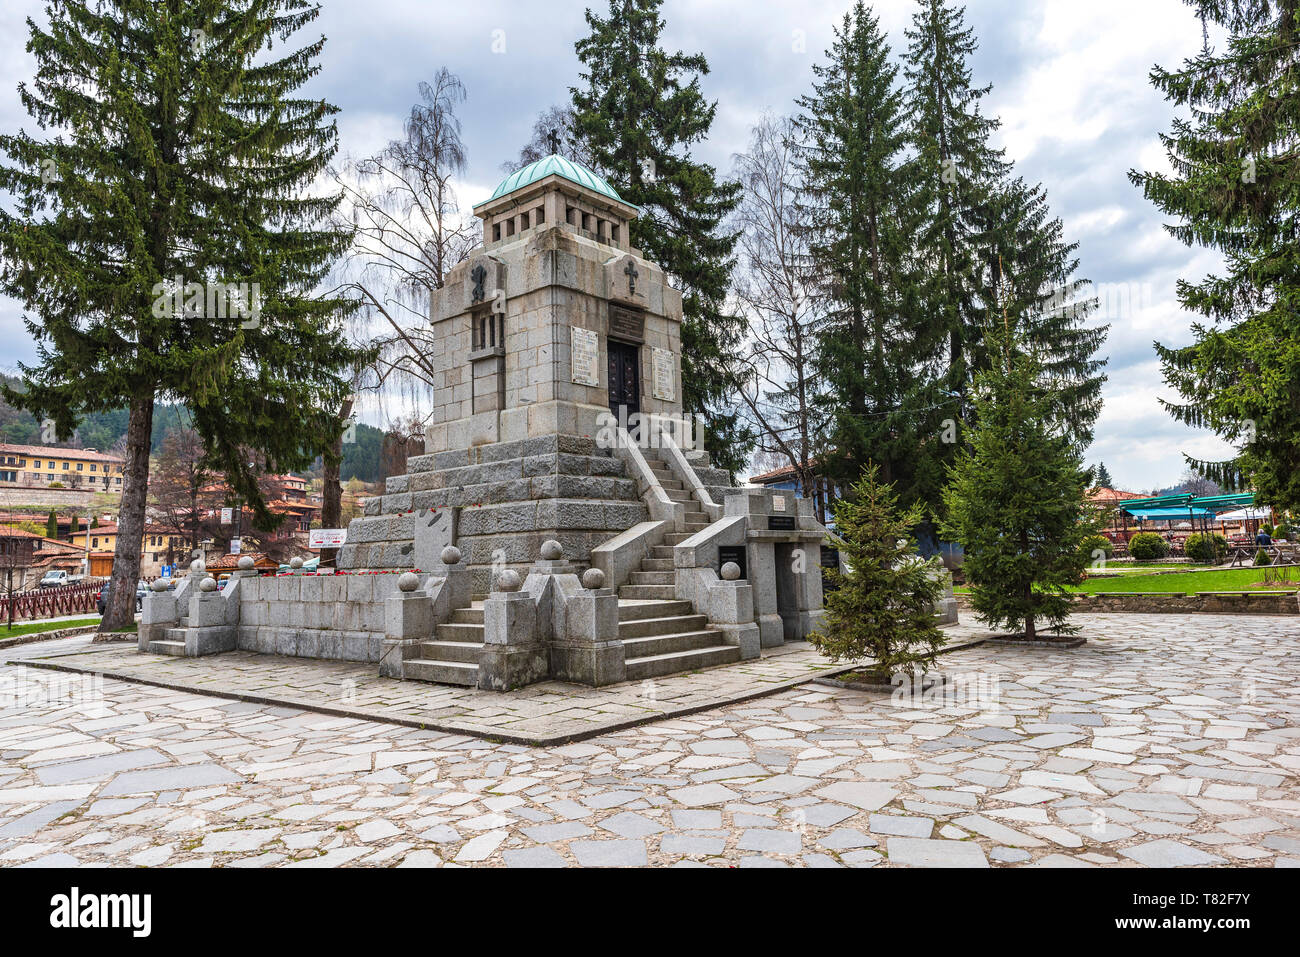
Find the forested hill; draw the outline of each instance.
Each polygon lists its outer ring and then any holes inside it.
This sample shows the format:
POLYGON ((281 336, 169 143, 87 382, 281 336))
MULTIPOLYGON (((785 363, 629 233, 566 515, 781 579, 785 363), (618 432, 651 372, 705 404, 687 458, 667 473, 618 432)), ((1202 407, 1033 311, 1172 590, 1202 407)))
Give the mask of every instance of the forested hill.
MULTIPOLYGON (((71 441, 56 444, 61 446, 111 452, 118 451, 127 429, 128 411, 125 407, 116 411, 90 413, 79 424, 71 441)), ((358 424, 355 431, 355 443, 345 444, 340 477, 344 482, 356 477, 365 483, 378 480, 383 430, 364 424, 358 424)), ((41 446, 40 423, 32 414, 14 408, 0 397, 0 442, 41 446)), ((155 409, 151 447, 152 453, 157 455, 168 432, 185 426, 189 418, 183 405, 171 403, 158 403, 155 409)), ((0 372, 0 378, 12 388, 21 390, 20 379, 0 372)))

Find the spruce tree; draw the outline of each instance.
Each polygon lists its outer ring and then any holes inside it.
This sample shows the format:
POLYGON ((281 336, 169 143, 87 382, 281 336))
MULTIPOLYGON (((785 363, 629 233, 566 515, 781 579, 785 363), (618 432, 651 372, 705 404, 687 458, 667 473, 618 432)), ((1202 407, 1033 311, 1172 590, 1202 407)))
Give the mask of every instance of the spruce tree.
POLYGON ((725 306, 736 238, 721 225, 738 203, 740 184, 720 181, 714 167, 690 158, 690 147, 709 135, 717 105, 706 101, 700 88, 700 76, 709 73, 703 54, 668 53, 658 45, 665 25, 660 15, 661 0, 610 0, 607 19, 585 11, 591 34, 575 43, 584 87, 572 89, 575 134, 580 146, 625 200, 643 209, 631 228, 632 243, 666 271, 683 292, 682 352, 683 410, 704 417, 708 446, 716 465, 734 473, 744 466, 751 438, 738 420, 730 361, 744 336, 744 323, 725 306))
POLYGON ((52 508, 47 517, 46 532, 46 537, 52 539, 57 539, 58 531, 57 515, 55 510, 52 508))
MULTIPOLYGON (((937 398, 945 418, 955 413, 969 425, 974 415, 968 398, 975 376, 996 361, 984 339, 984 318, 1006 307, 1025 342, 1034 349, 1057 384, 1053 409, 1080 445, 1087 445, 1100 409, 1104 362, 1096 357, 1107 330, 1084 322, 1095 309, 1086 281, 1076 278, 1075 245, 1064 242, 1061 222, 1051 217, 1044 190, 1015 177, 1012 164, 990 143, 1001 122, 980 112, 980 104, 992 86, 976 86, 969 63, 978 46, 973 30, 966 25, 964 7, 949 0, 920 0, 909 32, 905 69, 910 140, 921 167, 926 215, 917 241, 918 253, 931 269, 925 291, 927 310, 944 328, 935 364, 944 369, 937 398), (1007 275, 1017 276, 1016 288, 1008 290, 1007 275)), ((930 441, 921 451, 950 463, 956 445, 930 441)))
POLYGON ((1300 134, 1300 4, 1293 0, 1188 0, 1205 22, 1224 28, 1229 34, 1222 52, 1206 47, 1176 71, 1153 68, 1151 83, 1191 117, 1174 120, 1172 133, 1162 136, 1173 174, 1131 172, 1131 179, 1162 212, 1181 221, 1165 228, 1185 244, 1220 250, 1225 260, 1223 272, 1196 281, 1180 280, 1177 289, 1181 306, 1204 320, 1192 324, 1195 342, 1182 348, 1155 344, 1165 380, 1183 400, 1162 403, 1179 422, 1212 430, 1239 449, 1230 461, 1187 460, 1194 471, 1230 490, 1252 487, 1261 500, 1278 509, 1300 509, 1300 229, 1300 134))
POLYGON ((1045 626, 1063 636, 1078 630, 1068 624, 1071 602, 1067 587, 1082 582, 1091 555, 1083 543, 1097 531, 1097 520, 1084 499, 1088 475, 1082 467, 1078 446, 1055 413, 1054 383, 1041 362, 1017 340, 1009 321, 998 334, 985 334, 998 360, 977 377, 973 394, 976 425, 965 434, 965 445, 952 469, 951 482, 944 491, 945 518, 941 525, 943 535, 965 547, 963 572, 970 586, 972 605, 979 618, 996 628, 1009 627, 1032 641, 1045 626))
POLYGON ((810 637, 813 644, 834 660, 872 658, 875 663, 866 670, 874 682, 889 683, 895 674, 922 675, 946 640, 935 621, 934 606, 943 593, 945 572, 937 559, 923 560, 917 556, 910 532, 922 518, 919 504, 900 511, 893 489, 879 480, 878 467, 870 466, 846 497, 839 499, 834 507, 836 543, 849 568, 846 572, 830 571, 835 588, 826 594, 826 630, 810 637))
POLYGON ((40 358, 22 369, 25 391, 4 390, 8 401, 55 420, 60 436, 70 435, 81 414, 129 407, 125 467, 112 597, 101 628, 114 631, 130 624, 141 555, 154 407, 158 397, 187 404, 213 466, 256 511, 259 525, 271 521, 250 464, 252 451, 275 472, 305 467, 332 445, 352 354, 339 332, 345 304, 312 293, 350 237, 325 223, 339 199, 306 192, 336 150, 335 107, 296 93, 317 71, 323 36, 297 48, 279 46, 317 17, 320 8, 306 0, 107 0, 50 4, 48 27, 28 21, 36 79, 20 87, 21 100, 41 129, 64 131, 41 140, 24 131, 1 137, 0 187, 16 196, 16 212, 0 214, 0 289, 22 301, 40 358))
POLYGON ((1113 488, 1113 480, 1104 462, 1098 465, 1095 471, 1094 480, 1094 487, 1098 487, 1113 488))
POLYGON ((825 63, 814 65, 813 92, 800 98, 798 122, 804 138, 801 172, 809 235, 809 258, 826 302, 817 332, 818 372, 824 386, 832 452, 827 456, 826 473, 837 484, 849 488, 872 462, 879 467, 882 482, 896 487, 907 504, 926 497, 918 485, 937 484, 938 474, 918 483, 917 452, 925 435, 918 412, 932 403, 919 362, 933 351, 932 327, 924 317, 920 267, 913 250, 921 212, 917 164, 907 158, 902 95, 896 85, 897 68, 890 63, 890 49, 874 15, 859 1, 837 29, 825 63))

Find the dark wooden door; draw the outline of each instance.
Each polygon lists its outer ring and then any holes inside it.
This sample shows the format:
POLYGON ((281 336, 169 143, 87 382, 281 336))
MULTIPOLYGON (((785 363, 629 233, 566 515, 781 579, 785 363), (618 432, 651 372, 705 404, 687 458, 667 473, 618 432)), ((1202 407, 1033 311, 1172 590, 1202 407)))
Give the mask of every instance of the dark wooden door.
POLYGON ((608 360, 608 378, 609 400, 611 412, 617 417, 620 412, 620 407, 625 407, 625 415, 629 417, 635 413, 639 413, 639 348, 634 345, 608 340, 607 344, 608 360))

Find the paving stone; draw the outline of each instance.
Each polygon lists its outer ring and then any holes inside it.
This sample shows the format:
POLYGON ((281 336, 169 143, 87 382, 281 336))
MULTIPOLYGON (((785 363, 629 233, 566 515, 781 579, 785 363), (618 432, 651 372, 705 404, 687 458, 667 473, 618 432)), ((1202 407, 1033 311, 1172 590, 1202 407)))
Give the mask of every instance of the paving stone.
POLYGON ((1185 844, 1170 840, 1159 840, 1120 850, 1120 854, 1148 867, 1182 867, 1189 866, 1198 867, 1215 865, 1224 863, 1224 859, 1204 852, 1185 844))
POLYGON ((750 850, 789 855, 800 853, 802 842, 799 832, 766 828, 746 829, 741 835, 737 845, 740 850, 750 850))
POLYGON ((701 855, 714 856, 722 853, 726 843, 724 839, 704 837, 687 834, 666 834, 663 838, 660 845, 661 853, 672 856, 679 855, 701 855))
POLYGON ((878 841, 857 830, 849 828, 841 828, 833 831, 817 840, 818 844, 829 849, 839 851, 878 846, 878 841))
POLYGON ((517 849, 508 849, 503 852, 503 858, 507 867, 516 868, 562 868, 567 866, 563 857, 549 847, 538 846, 529 848, 517 849))
POLYGON ((967 841, 892 837, 887 840, 886 851, 891 864, 916 867, 988 867, 988 862, 983 850, 977 844, 967 841))
POLYGON ((599 827, 626 838, 644 838, 664 831, 664 826, 639 814, 626 812, 599 822, 599 827))
POLYGON ((869 821, 869 826, 872 833, 920 838, 928 838, 933 830, 934 822, 927 818, 880 814, 871 814, 869 821))
POLYGON ((581 867, 629 867, 644 866, 648 863, 645 842, 637 840, 605 840, 603 841, 576 841, 569 846, 581 867))

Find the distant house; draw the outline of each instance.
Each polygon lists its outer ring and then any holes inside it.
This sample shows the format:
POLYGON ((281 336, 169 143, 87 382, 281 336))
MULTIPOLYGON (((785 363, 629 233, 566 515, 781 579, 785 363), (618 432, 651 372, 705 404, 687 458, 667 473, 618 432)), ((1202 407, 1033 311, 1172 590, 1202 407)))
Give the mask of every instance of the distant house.
POLYGON ((37 488, 62 487, 121 493, 123 485, 124 459, 96 451, 0 443, 0 487, 37 488))
POLYGON ((84 548, 12 527, 0 527, 0 574, 6 582, 8 568, 14 569, 13 589, 17 591, 34 588, 47 571, 63 570, 73 574, 83 574, 86 555, 84 548))
MULTIPOLYGON (((793 492, 797 498, 803 498, 803 489, 798 472, 792 464, 751 477, 748 484, 774 490, 783 490, 793 492)), ((814 471, 814 508, 818 521, 826 525, 831 525, 829 511, 839 491, 828 480, 816 474, 817 464, 815 460, 811 464, 804 467, 814 471)))

